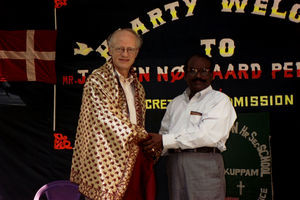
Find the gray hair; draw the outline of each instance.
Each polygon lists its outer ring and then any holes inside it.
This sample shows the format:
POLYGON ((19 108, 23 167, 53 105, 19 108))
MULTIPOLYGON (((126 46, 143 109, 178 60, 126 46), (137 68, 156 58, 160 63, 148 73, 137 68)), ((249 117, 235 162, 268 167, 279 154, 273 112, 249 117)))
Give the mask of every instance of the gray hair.
POLYGON ((118 29, 108 36, 107 40, 108 44, 108 45, 111 49, 112 45, 112 41, 115 34, 121 31, 126 31, 131 33, 135 36, 137 40, 138 47, 139 49, 142 45, 143 41, 140 35, 133 30, 134 29, 129 28, 125 28, 123 29, 118 29))

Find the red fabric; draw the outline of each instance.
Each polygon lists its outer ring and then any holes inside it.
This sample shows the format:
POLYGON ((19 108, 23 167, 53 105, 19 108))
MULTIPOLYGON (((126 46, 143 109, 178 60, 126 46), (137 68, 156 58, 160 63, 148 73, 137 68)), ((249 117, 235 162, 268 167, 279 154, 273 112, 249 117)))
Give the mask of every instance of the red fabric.
POLYGON ((12 31, 6 31, 0 30, 0 81, 34 81, 50 83, 56 83, 55 60, 56 42, 56 38, 57 32, 53 30, 33 30, 34 35, 33 40, 28 40, 28 31, 24 30, 12 31), (28 61, 33 59, 33 65, 34 65, 33 69, 34 73, 27 72, 28 61), (29 80, 28 73, 33 74, 29 80), (32 46, 33 50, 30 50, 29 46, 32 46))
POLYGON ((55 62, 54 60, 52 61, 39 60, 35 60, 35 65, 36 77, 36 81, 41 82, 43 82, 55 84, 56 82, 55 62))
POLYGON ((0 57, 0 79, 4 81, 27 81, 26 66, 26 61, 24 60, 6 59, 1 59, 0 57))
POLYGON ((124 196, 123 200, 155 200, 155 186, 156 188, 155 181, 155 177, 153 167, 153 161, 145 156, 145 154, 140 150, 138 154, 131 179, 126 192, 124 196))
POLYGON ((55 51, 56 47, 56 31, 52 30, 37 30, 35 31, 34 40, 38 42, 34 42, 34 49, 37 51, 55 51))

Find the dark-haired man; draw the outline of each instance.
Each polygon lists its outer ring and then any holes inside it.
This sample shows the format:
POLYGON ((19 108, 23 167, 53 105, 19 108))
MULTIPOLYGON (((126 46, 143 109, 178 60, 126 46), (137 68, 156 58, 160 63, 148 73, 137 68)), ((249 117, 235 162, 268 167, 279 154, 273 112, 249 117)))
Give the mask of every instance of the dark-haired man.
POLYGON ((228 97, 223 93, 215 90, 211 88, 213 66, 212 61, 207 55, 195 54, 189 58, 185 67, 185 80, 188 86, 184 93, 176 97, 169 105, 161 123, 160 134, 151 134, 152 138, 145 142, 145 150, 149 151, 153 147, 159 145, 163 146, 163 151, 168 153, 167 167, 167 171, 169 187, 169 195, 171 200, 205 200, 224 200, 226 191, 223 158, 220 152, 227 150, 225 144, 229 136, 230 130, 236 118, 236 113, 228 97))

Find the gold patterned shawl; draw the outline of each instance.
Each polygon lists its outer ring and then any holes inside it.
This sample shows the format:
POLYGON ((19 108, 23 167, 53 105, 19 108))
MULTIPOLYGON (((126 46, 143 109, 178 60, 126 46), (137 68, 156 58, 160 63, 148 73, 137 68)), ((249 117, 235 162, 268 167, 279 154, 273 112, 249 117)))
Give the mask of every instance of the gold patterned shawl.
POLYGON ((79 120, 76 135, 75 148, 73 154, 70 180, 78 184, 80 192, 89 198, 96 200, 104 199, 109 200, 113 200, 122 199, 128 185, 139 149, 138 142, 144 140, 148 135, 144 128, 145 110, 145 93, 141 84, 139 83, 135 74, 131 72, 134 77, 135 99, 135 104, 137 116, 137 125, 132 124, 129 120, 125 95, 118 80, 115 75, 111 59, 103 66, 93 71, 85 83, 79 120))

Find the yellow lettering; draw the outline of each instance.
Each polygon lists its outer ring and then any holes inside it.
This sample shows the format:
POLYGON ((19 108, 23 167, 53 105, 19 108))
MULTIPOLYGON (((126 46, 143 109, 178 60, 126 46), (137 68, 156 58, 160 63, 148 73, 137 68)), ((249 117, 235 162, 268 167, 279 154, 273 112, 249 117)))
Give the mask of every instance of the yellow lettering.
POLYGON ((245 6, 247 5, 248 0, 243 0, 241 4, 240 5, 240 0, 230 0, 230 4, 228 0, 223 0, 222 3, 222 7, 223 7, 221 11, 224 12, 232 12, 232 8, 235 3, 236 8, 236 12, 239 13, 244 13, 245 6))
POLYGON ((293 97, 295 96, 292 95, 288 96, 290 95, 285 95, 285 105, 293 105, 293 102, 294 98, 293 97))
POLYGON ((108 54, 108 44, 106 39, 96 50, 96 52, 100 53, 100 55, 106 59, 106 62, 110 57, 108 54))
POLYGON ((161 109, 166 109, 167 104, 166 99, 162 99, 161 102, 161 109))
POLYGON ((161 25, 166 23, 162 18, 162 13, 160 9, 158 8, 155 9, 147 13, 148 14, 153 25, 153 28, 156 28, 161 25), (159 26, 157 22, 157 20, 160 24, 159 26))
POLYGON ((294 5, 293 5, 292 9, 291 9, 289 17, 290 21, 297 23, 299 23, 300 21, 300 15, 298 13, 300 8, 300 4, 296 4, 294 5), (298 16, 297 18, 295 17, 298 16))
POLYGON ((172 99, 146 99, 145 104, 146 102, 146 109, 166 109, 168 104, 168 103, 172 101, 172 99))
POLYGON ((216 45, 216 40, 214 39, 205 39, 200 41, 200 45, 205 45, 205 52, 207 56, 212 57, 211 52, 211 45, 216 45))
POLYGON ((258 106, 258 96, 251 96, 250 99, 250 106, 254 106, 252 107, 257 106, 258 106))
POLYGON ((188 13, 187 11, 186 17, 191 16, 193 16, 193 13, 197 0, 191 0, 191 2, 188 0, 183 0, 188 8, 188 13))
POLYGON ((246 95, 245 100, 245 106, 248 107, 248 97, 246 95))
POLYGON ((275 95, 275 105, 283 105, 283 102, 282 95, 275 95))
POLYGON ((158 108, 159 110, 160 106, 159 107, 160 100, 159 99, 155 99, 151 102, 153 102, 153 109, 158 108))
POLYGON ((281 0, 274 0, 274 5, 273 3, 272 11, 270 15, 271 17, 275 17, 283 19, 286 17, 286 13, 288 12, 280 13, 282 12, 278 12, 278 7, 281 0))
POLYGON ((260 96, 260 105, 263 106, 268 106, 268 96, 260 96))
POLYGON ((142 22, 141 22, 139 18, 137 18, 129 23, 133 24, 132 25, 132 29, 136 32, 138 33, 138 31, 142 31, 142 34, 144 34, 148 32, 149 32, 149 31, 142 22))
POLYGON ((146 99, 145 103, 146 101, 146 109, 152 109, 151 102, 151 100, 150 99, 146 99))
POLYGON ((229 57, 233 55, 234 54, 235 44, 234 46, 234 41, 232 39, 228 38, 225 38, 220 41, 219 52, 220 50, 220 55, 224 57, 229 57))
POLYGON ((165 10, 170 10, 170 13, 172 17, 172 21, 176 20, 178 19, 177 14, 175 7, 178 7, 179 5, 178 1, 175 2, 167 4, 163 7, 165 7, 165 10))
POLYGON ((238 106, 243 107, 244 105, 244 100, 243 99, 245 98, 241 97, 237 98, 238 97, 234 97, 234 107, 238 106))
POLYGON ((268 0, 256 0, 255 5, 254 3, 254 8, 252 13, 254 14, 261 15, 265 15, 266 13, 267 6, 268 0))

